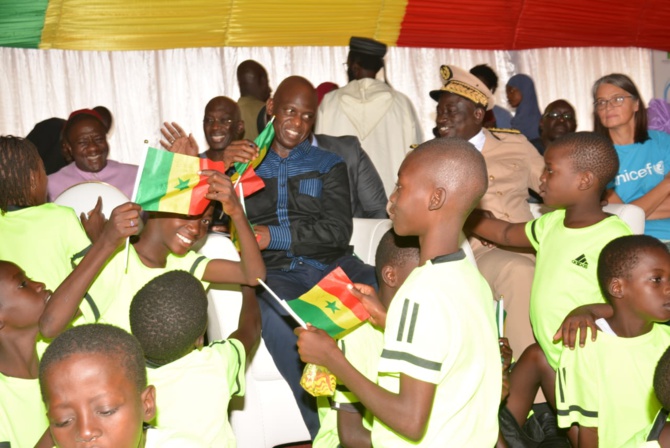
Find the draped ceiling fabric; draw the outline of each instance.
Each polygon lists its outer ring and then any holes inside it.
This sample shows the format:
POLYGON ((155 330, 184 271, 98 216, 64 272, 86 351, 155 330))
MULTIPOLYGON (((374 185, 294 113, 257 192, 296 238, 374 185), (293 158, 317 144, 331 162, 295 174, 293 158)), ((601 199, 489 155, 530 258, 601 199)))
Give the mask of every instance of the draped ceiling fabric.
MULTIPOLYGON (((0 47, 0 135, 9 134, 25 136, 37 122, 52 117, 66 117, 72 110, 104 104, 114 113, 115 123, 110 135, 110 157, 123 162, 139 163, 146 139, 153 145, 158 145, 160 124, 167 120, 175 121, 194 134, 202 149, 205 145, 202 123, 204 106, 213 96, 224 95, 236 99, 240 96, 234 75, 237 65, 245 59, 255 59, 267 67, 272 88, 289 74, 303 75, 316 85, 325 81, 334 81, 341 86, 348 82, 342 64, 346 59, 347 47, 223 47, 166 50, 113 52, 101 51, 39 50, 0 47)), ((488 63, 500 75, 500 87, 496 93, 496 101, 505 107, 504 84, 514 73, 528 73, 535 79, 541 108, 556 98, 565 98, 576 106, 579 130, 590 130, 592 107, 590 89, 594 80, 607 73, 623 70, 635 80, 644 99, 648 101, 652 91, 650 51, 637 48, 552 48, 520 51, 443 49, 391 47, 387 55, 387 75, 391 86, 411 97, 421 121, 425 137, 429 137, 434 124, 436 104, 427 93, 440 86, 439 65, 448 63, 467 68, 480 63, 488 63)))
POLYGON ((205 103, 214 96, 225 95, 237 100, 239 93, 235 80, 235 67, 243 60, 253 58, 267 67, 273 88, 288 75, 300 74, 316 84, 331 80, 343 86, 347 81, 342 65, 346 60, 348 38, 353 35, 373 37, 391 45, 386 58, 387 76, 392 86, 412 98, 427 137, 434 125, 435 104, 426 93, 440 86, 438 67, 445 62, 467 68, 487 62, 501 76, 496 101, 505 107, 504 84, 515 73, 527 73, 535 79, 541 108, 556 98, 565 98, 576 106, 579 130, 591 129, 591 83, 602 75, 613 72, 627 72, 636 82, 644 99, 649 100, 652 90, 650 49, 670 50, 670 5, 667 0, 566 0, 559 2, 544 0, 478 0, 474 1, 434 0, 340 0, 332 2, 308 0, 71 0, 0 0, 0 46, 22 48, 0 48, 0 134, 26 135, 37 122, 54 116, 65 117, 73 110, 98 105, 108 106, 116 118, 110 137, 111 155, 119 161, 138 163, 144 140, 157 145, 160 125, 164 120, 177 121, 204 143, 201 120, 205 103))
POLYGON ((88 50, 141 50, 179 48, 232 46, 344 46, 351 34, 372 37, 392 45, 416 47, 513 50, 552 47, 639 47, 670 51, 670 7, 667 0, 562 0, 486 0, 466 1, 444 0, 346 0, 330 1, 298 0, 143 0, 1 0, 0 5, 0 46, 88 50))

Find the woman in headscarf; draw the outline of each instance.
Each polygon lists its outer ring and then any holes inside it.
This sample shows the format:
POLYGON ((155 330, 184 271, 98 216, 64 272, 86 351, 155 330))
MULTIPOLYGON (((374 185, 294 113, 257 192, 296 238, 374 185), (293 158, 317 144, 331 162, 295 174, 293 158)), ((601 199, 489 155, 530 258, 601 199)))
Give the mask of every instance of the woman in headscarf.
POLYGON ((605 198, 612 203, 632 203, 642 208, 646 214, 645 233, 670 243, 670 177, 668 173, 670 166, 670 135, 664 132, 647 129, 647 111, 637 88, 631 79, 626 75, 614 73, 596 80, 592 90, 594 102, 594 131, 607 137, 612 141, 619 157, 620 164, 618 173, 615 179, 608 187, 605 198))
POLYGON ((516 112, 511 121, 512 128, 519 130, 529 141, 539 137, 539 126, 541 115, 533 80, 528 75, 522 74, 517 74, 510 78, 506 86, 506 92, 509 103, 511 107, 516 108, 516 112))

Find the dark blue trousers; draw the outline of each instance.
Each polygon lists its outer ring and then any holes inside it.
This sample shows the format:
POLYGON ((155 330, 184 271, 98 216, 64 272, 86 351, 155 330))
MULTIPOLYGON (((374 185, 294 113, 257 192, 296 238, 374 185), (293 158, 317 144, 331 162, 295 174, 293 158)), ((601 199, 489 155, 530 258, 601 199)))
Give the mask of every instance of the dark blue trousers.
MULTIPOLYGON (((300 360, 296 345, 297 339, 293 331, 298 325, 288 314, 263 288, 259 287, 257 291, 259 304, 262 315, 262 337, 279 371, 290 387, 312 439, 316 436, 320 426, 317 413, 316 400, 301 387, 299 383, 305 364, 300 360)), ((332 264, 321 270, 302 262, 294 269, 289 271, 277 270, 267 270, 266 284, 283 300, 293 300, 306 292, 339 265, 354 283, 365 283, 378 288, 373 267, 365 264, 354 256, 347 255, 342 257, 332 264)))

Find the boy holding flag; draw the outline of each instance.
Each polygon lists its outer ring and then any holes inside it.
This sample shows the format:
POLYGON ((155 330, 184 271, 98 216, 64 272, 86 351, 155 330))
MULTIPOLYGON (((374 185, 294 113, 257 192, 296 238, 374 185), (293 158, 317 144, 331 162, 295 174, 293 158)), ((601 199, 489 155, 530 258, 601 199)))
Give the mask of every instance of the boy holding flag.
MULTIPOLYGON (((472 145, 460 139, 444 138, 425 142, 407 156, 400 169, 396 188, 390 198, 388 210, 397 234, 419 236, 420 261, 397 293, 386 314, 381 306, 370 306, 371 321, 385 328, 384 346, 378 368, 378 383, 373 383, 351 366, 331 338, 316 328, 297 329, 299 351, 303 361, 321 365, 333 372, 375 417, 371 434, 373 446, 417 446, 428 447, 459 446, 494 446, 498 433, 497 416, 501 387, 500 360, 490 287, 458 246, 459 234, 467 217, 486 190, 488 183, 484 159, 472 145)), ((372 287, 358 284, 351 290, 367 304, 377 301, 372 287)))

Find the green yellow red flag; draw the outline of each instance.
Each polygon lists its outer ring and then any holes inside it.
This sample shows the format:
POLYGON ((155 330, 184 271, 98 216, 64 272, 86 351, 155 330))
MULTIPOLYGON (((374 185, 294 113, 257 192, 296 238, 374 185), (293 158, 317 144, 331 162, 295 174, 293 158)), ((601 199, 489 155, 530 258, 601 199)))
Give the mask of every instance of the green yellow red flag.
POLYGON ((135 197, 135 202, 139 204, 144 210, 176 213, 188 215, 198 215, 203 213, 209 203, 205 196, 209 188, 207 181, 207 176, 199 175, 199 170, 210 170, 225 171, 223 162, 215 162, 208 159, 185 155, 149 147, 142 167, 135 197))
MULTIPOLYGON (((247 178, 252 182, 252 175, 245 178, 244 174, 250 166, 253 172, 260 164, 266 155, 274 138, 275 134, 273 124, 274 116, 268 123, 264 129, 253 142, 259 147, 259 155, 249 162, 244 163, 238 162, 234 162, 235 172, 231 177, 231 181, 235 182, 242 176, 241 182, 246 183, 248 182, 247 178)), ((247 186, 245 189, 245 195, 249 195, 258 190, 259 188, 252 189, 247 186)), ((255 176, 253 182, 257 182, 256 178, 260 180, 254 171, 253 176, 255 176)))
POLYGON ((286 301, 287 305, 305 322, 325 331, 332 337, 336 338, 368 319, 370 315, 360 302, 347 287, 352 282, 340 267, 338 267, 321 280, 317 285, 297 299, 286 301))

